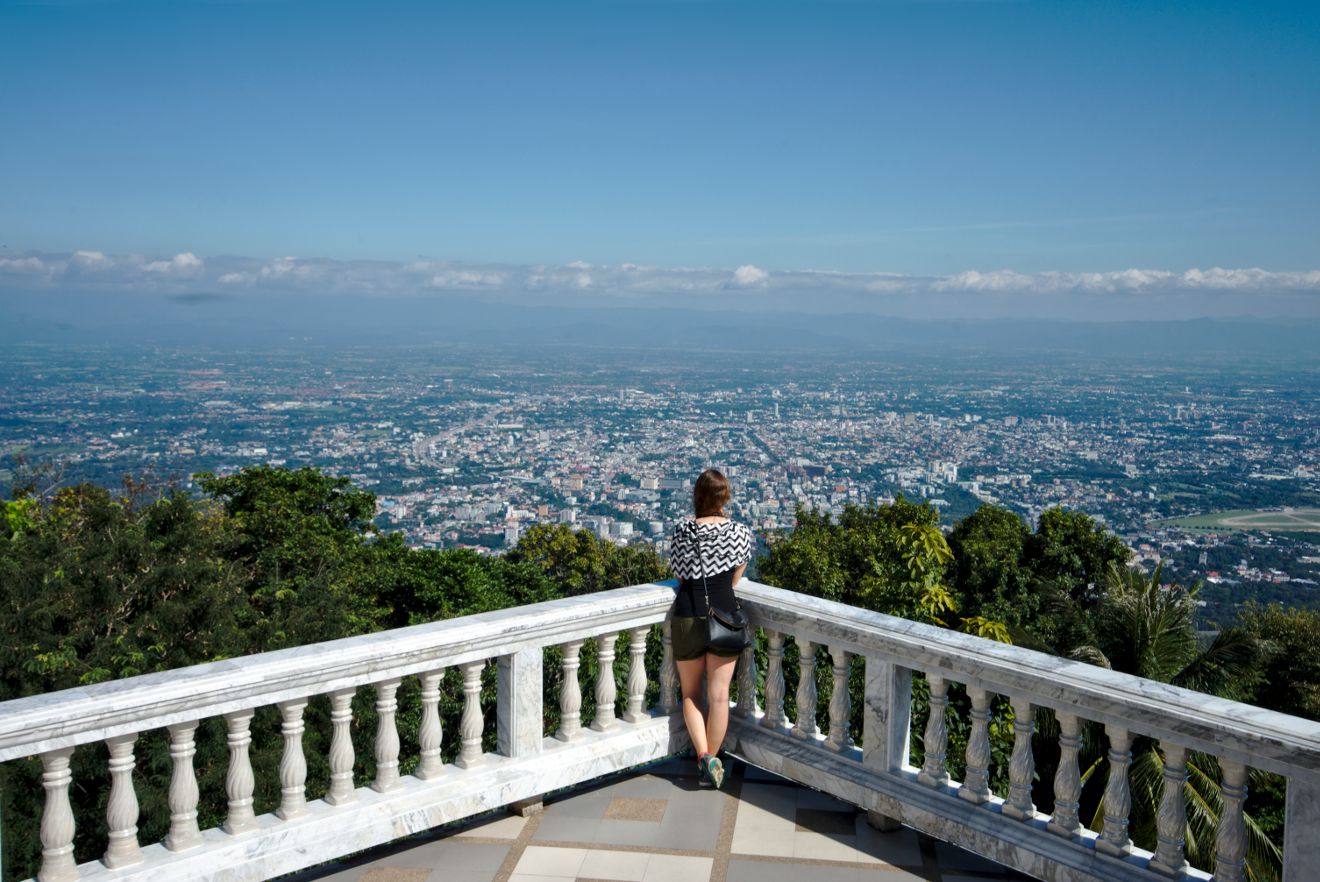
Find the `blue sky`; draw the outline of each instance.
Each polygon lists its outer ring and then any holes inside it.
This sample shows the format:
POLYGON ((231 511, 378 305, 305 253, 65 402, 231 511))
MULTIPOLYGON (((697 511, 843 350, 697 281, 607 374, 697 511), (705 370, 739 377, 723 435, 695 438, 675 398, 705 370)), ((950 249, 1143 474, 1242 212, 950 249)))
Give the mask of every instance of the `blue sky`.
POLYGON ((0 3, 0 260, 64 259, 77 250, 152 260, 230 256, 505 266, 600 264, 931 276, 994 272, 1075 274, 1249 268, 1311 276, 1320 258, 1320 4, 1237 2, 919 2, 729 2, 620 0, 592 3, 77 2, 17 3, 0 3))

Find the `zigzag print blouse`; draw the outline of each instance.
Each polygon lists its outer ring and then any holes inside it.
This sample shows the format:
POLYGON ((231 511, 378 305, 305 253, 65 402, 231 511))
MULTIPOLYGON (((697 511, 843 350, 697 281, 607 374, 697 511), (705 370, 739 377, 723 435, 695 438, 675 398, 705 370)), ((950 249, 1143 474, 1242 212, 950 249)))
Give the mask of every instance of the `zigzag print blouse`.
POLYGON ((676 577, 685 580, 699 580, 704 574, 708 579, 731 570, 750 561, 753 547, 753 539, 750 529, 743 524, 731 521, 712 523, 697 523, 693 518, 687 518, 676 525, 671 538, 671 567, 676 577), (700 541, 700 555, 698 547, 698 536, 700 541))

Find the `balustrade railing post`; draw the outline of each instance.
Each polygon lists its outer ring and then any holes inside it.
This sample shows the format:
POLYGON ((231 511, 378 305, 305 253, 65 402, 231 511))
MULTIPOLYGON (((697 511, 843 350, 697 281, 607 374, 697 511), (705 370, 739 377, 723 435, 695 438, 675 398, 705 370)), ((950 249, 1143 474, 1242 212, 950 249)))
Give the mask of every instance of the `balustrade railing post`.
MULTIPOLYGON (((863 722, 863 765, 885 774, 897 773, 908 766, 911 710, 911 671, 879 656, 867 655, 865 659, 863 722)), ((875 811, 868 811, 868 823, 879 830, 893 830, 899 828, 901 819, 875 811)))
POLYGON ((1247 769, 1244 764, 1221 758, 1219 762, 1222 773, 1221 794, 1222 808, 1216 840, 1215 882, 1241 882, 1245 877, 1245 858, 1247 847, 1247 834, 1244 815, 1244 805, 1247 795, 1247 769))
POLYGON ((430 780, 440 776, 443 767, 441 755, 442 725, 438 709, 440 698, 439 687, 443 677, 443 670, 437 670, 420 674, 420 685, 421 719, 418 732, 419 748, 419 765, 415 774, 420 780, 430 780))
POLYGON ((617 727, 615 703, 617 698, 617 691, 614 668, 617 634, 609 633, 596 638, 598 663, 595 688, 596 714, 590 728, 597 731, 610 731, 617 727))
POLYGON ((455 763, 461 768, 467 769, 477 765, 483 760, 482 741, 484 720, 480 706, 480 694, 482 673, 487 662, 483 661, 464 663, 460 666, 464 696, 464 705, 460 720, 460 751, 455 763))
POLYGON ((828 650, 831 657, 833 678, 829 710, 830 720, 828 737, 826 746, 833 751, 841 752, 851 747, 853 743, 850 732, 851 702, 849 691, 850 653, 838 646, 830 646, 828 650))
POLYGON ((734 714, 750 722, 755 720, 759 710, 757 696, 757 672, 755 654, 756 643, 755 638, 755 629, 753 629, 753 639, 740 655, 737 664, 738 700, 733 710, 734 714))
POLYGON ((377 726, 375 744, 376 776, 371 788, 379 792, 387 792, 399 787, 399 761, 400 741, 396 724, 397 700, 396 695, 401 682, 398 678, 376 683, 376 698, 377 726))
POLYGON ((1011 696, 1010 700, 1014 713, 1014 740, 1009 769, 1010 787, 1008 800, 1002 805, 1002 814, 1022 821, 1034 817, 1035 809, 1032 799, 1032 785, 1034 774, 1034 757, 1032 751, 1032 738, 1035 728, 1033 707, 1029 699, 1011 696))
POLYGON ((1283 863, 1283 882, 1308 882, 1314 876, 1315 868, 1320 867, 1320 838, 1315 831, 1320 828, 1320 774, 1296 771, 1288 776, 1286 784, 1284 846, 1283 863))
POLYGON ((963 782, 958 792, 959 797, 975 804, 987 803, 992 793, 988 785, 991 750, 989 739, 990 701, 989 693, 983 688, 968 685, 968 692, 971 702, 971 728, 965 754, 966 771, 963 782))
POLYGON ((560 723, 555 737, 562 741, 570 741, 577 735, 581 727, 580 714, 582 699, 579 677, 580 661, 580 652, 584 641, 578 640, 562 645, 562 680, 560 694, 560 723))
POLYGON ((783 674, 783 661, 784 633, 766 628, 767 642, 767 668, 765 686, 765 714, 761 721, 762 726, 775 730, 782 730, 785 723, 784 701, 785 695, 785 686, 783 674))
POLYGON ((231 834, 237 834, 255 829, 256 825, 253 803, 255 779, 249 755, 251 740, 250 725, 254 715, 253 710, 248 709, 224 715, 228 731, 229 763, 226 779, 226 789, 228 800, 228 813, 223 826, 224 831, 231 834))
POLYGON ((666 714, 676 713, 680 708, 679 685, 676 664, 673 653, 671 621, 667 618, 662 624, 663 656, 659 675, 660 689, 660 704, 662 711, 666 714))
POLYGON ((1187 866, 1185 857, 1186 808, 1184 791, 1187 778, 1186 753, 1184 746, 1165 741, 1160 743, 1164 753, 1163 768, 1163 790, 1157 813, 1157 847, 1149 866, 1153 870, 1169 876, 1183 876, 1187 866))
POLYGON ((1131 761, 1131 737, 1129 731, 1121 727, 1107 724, 1106 729, 1111 744, 1108 753, 1109 773, 1104 796, 1104 822, 1101 836, 1096 842, 1097 851, 1116 856, 1124 856, 1131 851, 1132 845, 1128 832, 1131 807, 1130 783, 1128 774, 1131 761))
POLYGON ((628 693, 626 709, 622 717, 625 721, 631 723, 641 722, 650 718, 645 707, 645 695, 647 687, 645 664, 646 643, 650 630, 650 626, 635 628, 630 631, 629 654, 629 672, 627 682, 628 693))
POLYGON ((172 773, 168 791, 167 802, 170 813, 170 828, 164 842, 165 847, 172 851, 181 851, 200 845, 203 841, 197 822, 198 812, 199 790, 194 767, 196 750, 194 738, 198 723, 193 721, 169 726, 169 749, 172 765, 172 773))
POLYGON ((497 751, 505 757, 523 757, 541 753, 543 744, 544 715, 543 710, 544 676, 543 651, 539 646, 499 657, 497 663, 497 751))
POLYGON ((816 721, 817 688, 815 678, 816 654, 816 645, 810 640, 797 640, 800 650, 800 674, 796 697, 796 718, 794 726, 790 733, 793 737, 806 740, 813 740, 820 734, 816 721))
POLYGON ((1047 826, 1050 831, 1058 835, 1070 838, 1081 832, 1079 813, 1081 786, 1078 755, 1082 742, 1079 718, 1074 714, 1056 711, 1056 717, 1060 726, 1060 758, 1054 781, 1054 794, 1055 804, 1054 813, 1047 826))
POLYGON ((330 782, 325 801, 332 805, 341 805, 353 802, 357 799, 353 778, 355 754, 351 736, 352 709, 351 705, 356 689, 349 688, 336 691, 330 694, 331 710, 332 737, 329 753, 330 782))
POLYGON ((282 719, 281 728, 283 747, 279 768, 281 788, 281 801, 275 815, 286 820, 306 814, 306 795, 305 791, 307 768, 302 739, 305 728, 303 716, 307 703, 306 698, 278 703, 282 719))
POLYGON ((37 878, 38 882, 70 882, 79 878, 73 851, 75 821, 69 798, 69 790, 72 779, 70 760, 75 748, 67 747, 40 754, 43 767, 42 784, 45 794, 39 835, 42 848, 42 859, 37 878))
POLYGON ((136 732, 106 739, 109 756, 108 768, 112 783, 106 810, 108 844, 102 860, 107 868, 116 869, 142 863, 143 856, 137 840, 139 805, 132 778, 135 765, 134 748, 137 738, 136 732))
POLYGON ((941 674, 926 674, 929 687, 929 711, 923 739, 923 766, 917 777, 918 782, 931 787, 944 788, 949 780, 946 763, 948 733, 945 713, 947 702, 948 681, 941 674))

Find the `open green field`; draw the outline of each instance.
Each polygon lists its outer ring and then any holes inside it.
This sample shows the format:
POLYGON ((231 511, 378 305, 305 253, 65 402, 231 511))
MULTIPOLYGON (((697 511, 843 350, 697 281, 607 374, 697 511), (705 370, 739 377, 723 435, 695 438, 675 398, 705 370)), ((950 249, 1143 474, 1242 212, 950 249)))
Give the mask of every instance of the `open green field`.
POLYGON ((1255 510, 1236 510, 1210 513, 1160 521, 1161 525, 1186 529, 1210 531, 1320 532, 1320 508, 1285 508, 1280 510, 1259 511, 1255 510))

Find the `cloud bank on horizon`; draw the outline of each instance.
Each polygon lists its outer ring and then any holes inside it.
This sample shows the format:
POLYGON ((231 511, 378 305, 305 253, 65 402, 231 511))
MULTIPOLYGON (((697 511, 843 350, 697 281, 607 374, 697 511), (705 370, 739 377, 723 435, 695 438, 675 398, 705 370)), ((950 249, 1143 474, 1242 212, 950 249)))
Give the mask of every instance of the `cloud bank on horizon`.
POLYGON ((914 318, 962 318, 1159 319, 1242 316, 1320 318, 1320 271, 1275 271, 1259 268, 1128 269, 1103 272, 969 270, 945 276, 805 270, 768 270, 749 264, 728 268, 572 263, 557 265, 466 263, 422 259, 405 262, 285 257, 270 259, 234 256, 199 257, 189 251, 160 257, 81 250, 70 253, 28 252, 0 256, 0 292, 11 295, 65 293, 186 297, 206 294, 205 303, 236 297, 270 295, 378 297, 456 297, 555 307, 600 306, 669 307, 825 313, 858 312, 914 318))

